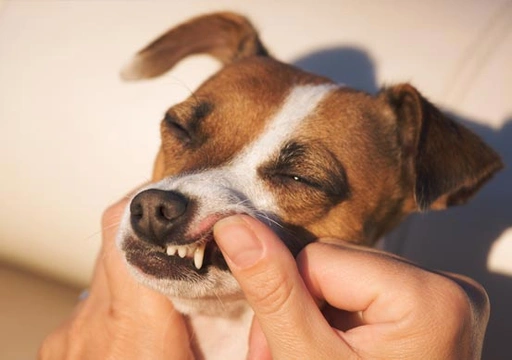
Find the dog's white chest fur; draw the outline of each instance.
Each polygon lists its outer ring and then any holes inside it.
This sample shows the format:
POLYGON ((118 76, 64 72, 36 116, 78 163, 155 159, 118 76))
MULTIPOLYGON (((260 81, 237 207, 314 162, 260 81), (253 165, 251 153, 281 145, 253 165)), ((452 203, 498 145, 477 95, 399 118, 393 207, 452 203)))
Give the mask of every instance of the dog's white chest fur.
POLYGON ((205 359, 214 360, 239 359, 243 359, 247 353, 248 347, 248 338, 253 312, 247 307, 241 316, 234 318, 217 317, 207 316, 194 316, 188 320, 193 329, 192 340, 192 344, 198 347, 205 359))

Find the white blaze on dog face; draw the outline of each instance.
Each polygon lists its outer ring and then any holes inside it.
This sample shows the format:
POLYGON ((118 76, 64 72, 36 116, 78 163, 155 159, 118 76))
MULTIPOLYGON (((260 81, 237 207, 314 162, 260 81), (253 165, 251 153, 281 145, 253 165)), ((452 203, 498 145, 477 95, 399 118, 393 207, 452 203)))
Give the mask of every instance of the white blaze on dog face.
POLYGON ((242 181, 239 186, 246 191, 255 192, 250 196, 255 208, 280 213, 274 197, 263 184, 257 173, 258 168, 278 153, 286 142, 291 139, 305 119, 312 114, 318 105, 336 86, 332 84, 323 84, 321 85, 308 85, 298 86, 292 89, 281 109, 270 121, 262 134, 255 142, 251 144, 238 156, 227 170, 235 174, 237 179, 242 181))

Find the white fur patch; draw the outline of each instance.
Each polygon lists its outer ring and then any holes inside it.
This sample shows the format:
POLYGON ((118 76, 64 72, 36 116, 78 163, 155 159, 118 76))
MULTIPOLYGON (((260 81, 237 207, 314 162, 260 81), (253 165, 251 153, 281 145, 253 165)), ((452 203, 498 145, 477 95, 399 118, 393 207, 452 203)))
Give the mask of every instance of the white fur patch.
POLYGON ((260 138, 243 151, 238 158, 238 166, 255 169, 266 160, 274 153, 279 150, 283 143, 291 137, 306 117, 313 113, 318 104, 334 89, 338 86, 334 84, 323 84, 321 85, 308 85, 298 86, 292 89, 281 109, 277 113, 269 122, 260 138))

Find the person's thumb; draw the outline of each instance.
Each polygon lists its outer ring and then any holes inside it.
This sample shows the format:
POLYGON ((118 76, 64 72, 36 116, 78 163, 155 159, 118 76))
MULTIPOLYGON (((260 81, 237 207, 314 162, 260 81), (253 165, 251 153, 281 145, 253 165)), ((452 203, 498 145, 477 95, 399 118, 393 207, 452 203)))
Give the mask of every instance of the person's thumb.
MULTIPOLYGON (((264 334, 274 358, 303 358, 308 354, 315 354, 318 359, 319 351, 328 348, 327 344, 334 340, 333 336, 340 340, 326 321, 315 302, 307 290, 298 272, 295 260, 286 247, 270 229, 260 222, 248 216, 236 215, 219 221, 214 228, 214 236, 234 276, 237 280, 249 304, 254 311, 260 327, 264 334)), ((338 358, 344 354, 337 353, 338 358)))

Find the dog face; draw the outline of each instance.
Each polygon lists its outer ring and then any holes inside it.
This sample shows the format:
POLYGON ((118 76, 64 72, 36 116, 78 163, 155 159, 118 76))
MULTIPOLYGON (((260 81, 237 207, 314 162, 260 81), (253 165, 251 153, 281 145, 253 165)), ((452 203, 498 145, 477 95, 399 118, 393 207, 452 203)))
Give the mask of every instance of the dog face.
POLYGON ((212 237, 212 227, 221 218, 237 213, 249 214, 267 223, 295 254, 309 242, 324 238, 332 238, 370 245, 409 213, 417 210, 436 209, 463 203, 502 166, 499 157, 474 134, 445 117, 412 86, 405 84, 385 89, 375 96, 334 84, 328 79, 304 72, 270 57, 249 22, 238 14, 220 13, 196 18, 171 30, 141 51, 122 75, 128 79, 146 78, 160 75, 182 58, 192 53, 209 53, 225 63, 224 67, 207 81, 188 99, 167 111, 161 125, 162 146, 156 161, 152 184, 135 195, 125 214, 118 241, 130 267, 139 280, 171 297, 180 311, 213 314, 236 311, 244 299, 212 237))

